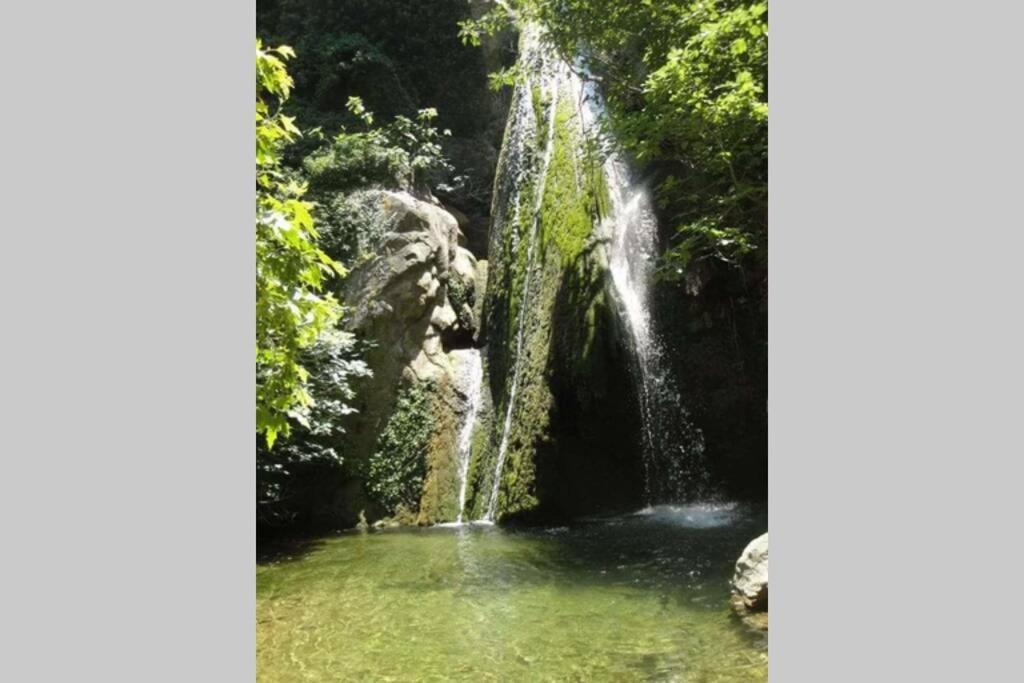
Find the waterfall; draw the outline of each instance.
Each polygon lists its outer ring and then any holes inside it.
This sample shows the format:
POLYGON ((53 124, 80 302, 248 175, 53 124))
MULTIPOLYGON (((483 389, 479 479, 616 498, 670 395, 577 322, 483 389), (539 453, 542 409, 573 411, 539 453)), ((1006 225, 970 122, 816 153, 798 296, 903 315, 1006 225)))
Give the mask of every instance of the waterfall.
POLYGON ((647 504, 707 496, 707 475, 703 459, 704 447, 703 434, 691 423, 669 368, 662 343, 656 331, 652 314, 651 284, 654 278, 657 253, 657 222, 650 196, 644 187, 633 180, 629 168, 613 144, 598 128, 605 114, 603 101, 592 80, 583 85, 584 101, 581 109, 584 125, 606 154, 603 169, 611 206, 606 228, 610 228, 609 267, 611 288, 619 316, 631 346, 632 366, 642 418, 643 460, 647 504))
POLYGON ((508 221, 507 212, 496 211, 491 237, 493 250, 507 227, 516 230, 511 236, 514 251, 526 247, 525 271, 515 325, 514 355, 510 355, 508 390, 490 493, 481 522, 493 523, 497 515, 499 494, 509 447, 522 370, 528 311, 530 307, 535 265, 534 257, 547 173, 554 145, 557 103, 561 97, 580 103, 578 122, 585 137, 598 144, 605 157, 602 168, 611 207, 597 230, 607 238, 608 285, 630 352, 630 371, 635 383, 642 423, 642 459, 647 503, 677 502, 707 495, 703 434, 693 426, 683 405, 652 316, 652 291, 658 244, 657 222, 649 193, 631 177, 630 170, 611 139, 601 133, 599 124, 605 116, 603 100, 581 66, 571 67, 544 45, 538 29, 531 25, 524 30, 519 63, 524 74, 514 92, 501 164, 507 170, 500 191, 496 188, 496 202, 511 209, 512 221, 508 221), (532 182, 535 189, 531 215, 524 222, 519 214, 522 187, 532 182), (548 127, 539 162, 531 152, 535 147, 540 125, 548 127), (545 120, 541 125, 534 90, 541 92, 548 103, 545 120), (520 234, 522 223, 529 222, 527 234, 520 234))
MULTIPOLYGON (((490 496, 485 514, 481 521, 490 522, 495 521, 502 474, 506 458, 520 376, 526 315, 529 306, 535 246, 540 219, 540 209, 543 200, 546 176, 554 142, 557 103, 560 83, 566 80, 568 72, 564 64, 546 54, 536 33, 525 35, 522 61, 537 60, 537 77, 541 80, 540 87, 549 98, 546 139, 538 175, 530 232, 528 238, 527 254, 522 295, 517 318, 515 354, 513 358, 512 375, 490 496)), ((524 157, 525 145, 535 127, 536 115, 532 98, 532 82, 528 76, 516 89, 515 117, 511 138, 513 165, 524 157)), ((517 182, 510 201, 514 201, 517 219, 519 203, 518 189, 521 183, 517 182)))
POLYGON ((482 401, 482 385, 483 375, 481 353, 479 349, 451 351, 451 355, 456 357, 459 370, 457 375, 459 392, 466 398, 466 411, 458 436, 456 454, 457 458, 459 485, 459 510, 456 523, 462 525, 466 498, 468 473, 472 448, 473 431, 482 401))

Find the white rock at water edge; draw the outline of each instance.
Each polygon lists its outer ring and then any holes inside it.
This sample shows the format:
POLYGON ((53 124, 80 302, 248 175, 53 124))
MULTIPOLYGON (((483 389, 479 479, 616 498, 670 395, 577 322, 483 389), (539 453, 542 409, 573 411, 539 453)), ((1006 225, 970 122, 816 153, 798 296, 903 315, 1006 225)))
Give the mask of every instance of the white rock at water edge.
POLYGON ((752 541, 747 545, 736 564, 732 584, 733 593, 731 601, 734 608, 742 617, 754 612, 766 612, 768 605, 768 534, 766 533, 752 541))

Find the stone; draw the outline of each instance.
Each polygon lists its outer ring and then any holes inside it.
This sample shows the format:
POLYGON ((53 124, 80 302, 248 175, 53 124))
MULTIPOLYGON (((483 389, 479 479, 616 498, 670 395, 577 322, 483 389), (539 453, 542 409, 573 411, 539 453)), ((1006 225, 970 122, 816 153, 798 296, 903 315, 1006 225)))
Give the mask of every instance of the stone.
POLYGON ((767 629, 768 590, 768 534, 766 533, 748 543, 737 562, 732 582, 732 595, 730 601, 735 612, 750 626, 760 629, 767 629))
MULTIPOLYGON (((457 220, 441 207, 405 192, 381 192, 383 210, 390 228, 378 244, 378 255, 354 269, 347 280, 344 297, 347 308, 345 324, 348 329, 365 335, 384 347, 403 350, 401 358, 395 359, 402 365, 410 364, 429 343, 427 339, 440 335, 459 323, 458 309, 448 299, 446 281, 455 276, 471 288, 476 283, 476 259, 469 251, 458 245, 460 235, 457 220)), ((437 349, 431 348, 427 355, 434 355, 437 349)))
MULTIPOLYGON (((453 369, 448 351, 472 343, 477 317, 464 315, 464 300, 452 301, 473 292, 475 302, 484 298, 474 290, 479 279, 476 257, 458 243, 463 242, 456 217, 434 202, 405 192, 381 191, 379 201, 385 229, 370 251, 374 256, 354 266, 344 285, 343 300, 346 309, 342 325, 371 343, 364 357, 374 376, 357 388, 360 403, 346 428, 346 452, 353 462, 364 461, 374 452, 380 433, 393 413, 401 386, 428 382, 441 397, 452 384, 453 369)), ((453 406, 438 400, 437 425, 456 424, 453 406)), ((427 462, 431 468, 450 454, 427 452, 427 462)), ((404 516, 393 514, 391 519, 410 523, 415 520, 414 510, 404 516)), ((367 511, 372 517, 381 514, 382 510, 367 511)))
POLYGON ((475 284, 478 260, 474 257, 472 253, 462 247, 456 250, 455 257, 452 262, 452 269, 468 287, 475 284))

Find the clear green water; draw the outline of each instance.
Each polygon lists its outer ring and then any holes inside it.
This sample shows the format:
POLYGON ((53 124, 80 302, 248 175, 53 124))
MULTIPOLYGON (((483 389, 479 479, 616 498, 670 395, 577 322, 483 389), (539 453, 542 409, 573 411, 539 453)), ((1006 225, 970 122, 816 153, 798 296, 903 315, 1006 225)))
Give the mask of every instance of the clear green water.
POLYGON ((259 681, 665 681, 714 682, 767 680, 766 636, 752 632, 731 615, 727 606, 728 582, 734 562, 747 542, 767 529, 764 512, 734 507, 662 508, 635 515, 580 522, 569 527, 509 531, 493 527, 409 529, 344 534, 316 541, 306 548, 257 566, 257 665, 259 681))

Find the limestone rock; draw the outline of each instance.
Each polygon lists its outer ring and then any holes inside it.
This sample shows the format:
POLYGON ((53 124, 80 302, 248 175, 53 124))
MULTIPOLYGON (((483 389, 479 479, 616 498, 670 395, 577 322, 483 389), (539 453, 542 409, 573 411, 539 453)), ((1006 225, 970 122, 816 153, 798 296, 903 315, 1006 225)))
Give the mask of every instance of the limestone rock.
MULTIPOLYGON (((390 229, 381 239, 376 257, 354 269, 346 282, 345 301, 348 307, 345 323, 349 329, 360 333, 386 349, 400 368, 397 374, 423 381, 440 378, 447 370, 442 341, 456 326, 476 326, 472 317, 460 316, 462 302, 452 302, 450 281, 456 277, 463 286, 458 291, 474 290, 476 278, 476 259, 468 250, 459 246, 460 234, 456 219, 442 208, 404 192, 383 192, 382 200, 390 229)), ((472 336, 473 328, 465 331, 472 336)))
MULTIPOLYGON (((384 229, 369 251, 375 256, 355 266, 344 283, 343 299, 346 309, 342 324, 371 344, 364 357, 374 375, 358 389, 359 404, 346 429, 346 452, 353 462, 367 459, 376 450, 379 436, 394 412, 401 386, 430 383, 435 411, 432 421, 436 432, 426 454, 428 469, 432 472, 442 470, 451 449, 447 432, 454 432, 459 404, 444 399, 449 395, 454 371, 449 351, 473 345, 478 318, 466 304, 484 298, 476 290, 478 278, 476 257, 460 244, 462 239, 456 217, 438 205, 405 192, 381 191, 379 200, 384 229)), ((417 521, 417 510, 408 510, 401 514, 395 511, 391 518, 405 524, 417 521)))
POLYGON ((768 534, 766 533, 748 543, 736 564, 735 571, 732 581, 732 592, 731 603, 734 610, 749 625, 759 628, 767 629, 768 589, 768 534))

